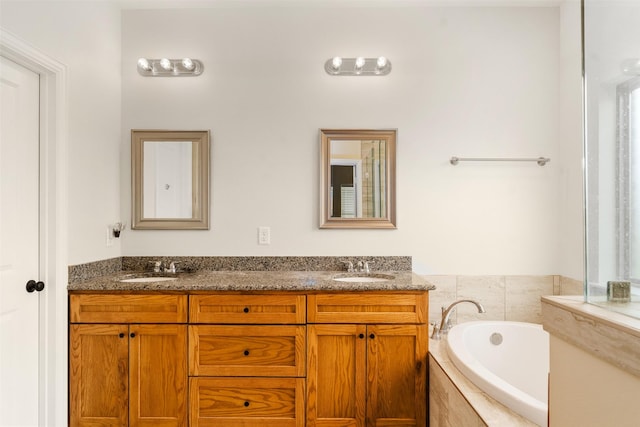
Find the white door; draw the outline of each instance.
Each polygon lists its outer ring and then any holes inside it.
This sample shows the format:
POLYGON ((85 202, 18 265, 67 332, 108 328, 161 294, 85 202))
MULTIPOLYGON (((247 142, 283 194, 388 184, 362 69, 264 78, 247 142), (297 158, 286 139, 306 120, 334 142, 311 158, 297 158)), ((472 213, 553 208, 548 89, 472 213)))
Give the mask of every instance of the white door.
POLYGON ((39 281, 39 75, 5 58, 0 56, 0 386, 0 427, 37 426, 39 410, 39 309, 40 291, 27 292, 26 285, 31 280, 32 285, 39 281))

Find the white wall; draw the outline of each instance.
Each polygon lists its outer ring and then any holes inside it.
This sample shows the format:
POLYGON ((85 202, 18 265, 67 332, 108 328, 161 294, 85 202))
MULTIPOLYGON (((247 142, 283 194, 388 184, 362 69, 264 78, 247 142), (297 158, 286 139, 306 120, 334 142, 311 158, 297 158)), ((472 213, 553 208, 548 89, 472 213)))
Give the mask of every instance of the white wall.
POLYGON ((122 255, 413 255, 415 270, 427 274, 560 274, 579 278, 582 257, 577 194, 581 193, 575 112, 580 102, 571 80, 572 29, 578 12, 554 7, 481 8, 408 6, 396 7, 285 6, 272 8, 222 6, 212 9, 122 11, 122 34, 119 10, 107 2, 22 2, 1 0, 0 24, 4 27, 69 66, 70 139, 69 144, 69 263, 75 264, 122 255), (213 137, 212 224, 211 231, 125 231, 112 248, 105 245, 105 226, 119 220, 130 222, 130 128, 211 129, 213 137), (398 127, 398 231, 318 230, 318 128, 398 127), (386 55, 393 61, 394 71, 386 78, 333 78, 325 74, 321 64, 333 55, 386 55), (135 72, 136 58, 189 55, 205 61, 205 74, 193 79, 144 79, 135 72), (450 156, 550 156, 553 161, 542 169, 534 164, 448 164, 450 156), (257 226, 272 226, 272 246, 257 246, 257 226))
POLYGON ((211 129, 213 138, 211 231, 125 231, 122 238, 123 255, 412 255, 417 272, 445 274, 555 274, 561 270, 561 224, 581 221, 578 217, 563 221, 562 180, 573 186, 560 146, 560 9, 556 7, 523 8, 441 8, 415 6, 366 8, 295 6, 272 8, 225 8, 194 10, 124 10, 122 24, 122 64, 121 217, 128 218, 130 210, 129 133, 132 128, 211 129), (319 128, 389 128, 398 128, 398 230, 318 230, 319 128), (324 74, 323 61, 333 56, 388 56, 393 63, 393 72, 386 78, 336 78, 324 74), (196 57, 205 63, 205 73, 197 78, 166 79, 139 77, 134 66, 138 57, 164 57, 196 57), (452 157, 551 157, 553 162, 542 168, 534 164, 461 164, 453 168, 447 161, 452 157), (272 245, 257 246, 257 226, 271 226, 272 245))
POLYGON ((74 264, 120 256, 120 248, 118 243, 111 247, 106 247, 106 226, 117 221, 120 216, 120 112, 121 105, 120 46, 120 10, 113 4, 101 1, 83 2, 73 2, 5 1, 0 2, 0 25, 17 36, 68 67, 68 90, 69 122, 68 161, 69 263, 74 264))

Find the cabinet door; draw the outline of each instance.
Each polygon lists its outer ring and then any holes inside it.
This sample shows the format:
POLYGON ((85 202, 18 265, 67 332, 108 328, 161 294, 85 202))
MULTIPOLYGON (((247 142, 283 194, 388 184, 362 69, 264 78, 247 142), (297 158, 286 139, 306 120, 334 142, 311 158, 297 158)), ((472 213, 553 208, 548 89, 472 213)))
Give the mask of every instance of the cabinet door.
POLYGON ((307 418, 307 427, 364 427, 366 400, 365 396, 366 382, 366 325, 308 325, 308 329, 307 418))
POLYGON ((74 427, 83 427, 127 426, 128 420, 128 326, 115 324, 102 325, 70 324, 69 377, 69 426, 74 427))
POLYGON ((368 325, 367 330, 367 389, 367 426, 417 426, 421 427, 426 425, 427 401, 426 387, 428 331, 426 325, 368 325))
POLYGON ((151 325, 131 325, 129 337, 130 349, 129 359, 130 367, 130 389, 129 418, 131 427, 174 427, 187 425, 187 325, 163 325, 153 324, 151 325))

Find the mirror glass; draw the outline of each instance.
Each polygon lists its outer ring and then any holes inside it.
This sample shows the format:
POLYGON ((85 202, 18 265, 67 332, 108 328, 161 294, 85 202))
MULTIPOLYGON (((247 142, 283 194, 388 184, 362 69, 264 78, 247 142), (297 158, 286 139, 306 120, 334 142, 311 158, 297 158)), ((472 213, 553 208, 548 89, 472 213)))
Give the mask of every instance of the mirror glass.
POLYGON ((395 228, 395 162, 396 130, 335 130, 321 129, 321 136, 321 228, 395 228))
POLYGON ((164 131, 132 130, 132 183, 133 229, 209 229, 209 131, 164 131))

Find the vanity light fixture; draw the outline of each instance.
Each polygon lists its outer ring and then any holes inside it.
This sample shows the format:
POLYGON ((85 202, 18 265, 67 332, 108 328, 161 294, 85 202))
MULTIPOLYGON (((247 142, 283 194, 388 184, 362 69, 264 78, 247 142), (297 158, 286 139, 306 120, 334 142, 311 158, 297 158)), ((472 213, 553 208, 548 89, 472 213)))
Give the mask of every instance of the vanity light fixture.
POLYGON ((155 59, 140 58, 137 62, 137 72, 143 76, 158 77, 198 76, 198 75, 202 74, 204 68, 202 62, 196 59, 189 58, 177 59, 171 59, 167 58, 155 59))
POLYGON ((362 57, 352 58, 344 58, 336 56, 327 60, 324 67, 326 72, 330 75, 343 76, 383 76, 389 74, 391 70, 391 64, 389 60, 383 56, 376 58, 366 58, 362 57))

